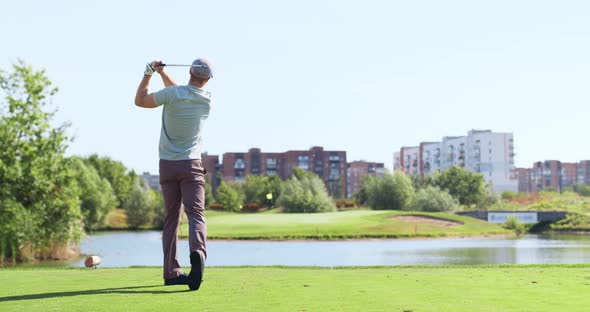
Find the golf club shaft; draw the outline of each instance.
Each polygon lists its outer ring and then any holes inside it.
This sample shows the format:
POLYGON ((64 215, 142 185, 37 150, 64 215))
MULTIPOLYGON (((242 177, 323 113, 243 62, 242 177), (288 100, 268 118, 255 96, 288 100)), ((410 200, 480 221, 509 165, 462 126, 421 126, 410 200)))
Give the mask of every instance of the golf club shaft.
POLYGON ((192 67, 193 65, 177 64, 159 64, 161 65, 157 65, 160 66, 177 67, 192 67))

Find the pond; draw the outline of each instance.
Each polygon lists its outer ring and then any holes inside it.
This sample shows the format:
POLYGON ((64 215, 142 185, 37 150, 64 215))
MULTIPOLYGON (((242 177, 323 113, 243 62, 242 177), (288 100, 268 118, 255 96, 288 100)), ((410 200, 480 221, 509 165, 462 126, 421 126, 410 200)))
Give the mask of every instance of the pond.
MULTIPOLYGON (((574 235, 529 235, 519 238, 460 238, 393 240, 306 241, 209 241, 207 266, 238 266, 251 265, 262 266, 275 265, 298 266, 349 266, 394 265, 527 264, 590 263, 590 236, 574 235)), ((109 232, 89 236, 81 242, 81 250, 83 254, 98 255, 103 259, 101 267, 162 266, 161 232, 152 231, 148 232, 109 232)), ((189 266, 188 255, 188 241, 179 240, 179 260, 182 266, 189 266)), ((54 265, 83 266, 83 259, 54 265)))

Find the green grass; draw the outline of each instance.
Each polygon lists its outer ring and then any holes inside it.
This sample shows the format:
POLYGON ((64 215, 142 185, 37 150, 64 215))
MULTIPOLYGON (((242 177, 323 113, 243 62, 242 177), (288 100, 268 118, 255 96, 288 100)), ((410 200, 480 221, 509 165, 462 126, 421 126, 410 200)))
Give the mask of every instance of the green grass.
POLYGON ((590 266, 547 265, 542 266, 415 267, 381 267, 324 269, 314 268, 257 267, 207 268, 201 290, 194 292, 186 291, 186 286, 162 286, 161 268, 92 269, 0 269, 0 311, 264 311, 480 311, 587 311, 590 304, 590 266))
MULTIPOLYGON (((207 211, 208 238, 213 239, 336 239, 369 238, 400 238, 423 237, 466 236, 501 234, 512 233, 497 225, 488 223, 477 219, 443 213, 434 213, 387 211, 355 210, 330 213, 295 214, 285 213, 271 213, 244 214, 207 211), (462 225, 450 227, 422 223, 408 222, 396 219, 393 217, 406 214, 419 215, 461 222, 462 225)), ((183 224, 180 229, 179 236, 186 238, 188 232, 187 225, 183 224)))

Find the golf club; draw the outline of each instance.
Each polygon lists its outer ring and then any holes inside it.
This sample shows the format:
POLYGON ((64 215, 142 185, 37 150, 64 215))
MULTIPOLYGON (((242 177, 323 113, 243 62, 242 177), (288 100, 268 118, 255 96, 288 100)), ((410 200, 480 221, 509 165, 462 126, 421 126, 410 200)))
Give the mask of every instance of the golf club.
POLYGON ((206 67, 203 65, 190 65, 180 64, 160 64, 158 66, 166 67, 164 66, 173 67, 206 67))

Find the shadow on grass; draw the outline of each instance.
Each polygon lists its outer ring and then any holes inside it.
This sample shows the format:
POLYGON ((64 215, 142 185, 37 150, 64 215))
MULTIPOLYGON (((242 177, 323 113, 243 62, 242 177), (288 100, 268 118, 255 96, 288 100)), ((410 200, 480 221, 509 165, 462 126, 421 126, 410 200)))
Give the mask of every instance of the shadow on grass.
POLYGON ((150 286, 137 286, 113 288, 98 289, 58 292, 24 295, 16 296, 0 297, 0 302, 42 299, 59 297, 82 296, 87 295, 116 294, 171 294, 175 293, 188 292, 188 289, 182 290, 136 290, 138 289, 142 289, 158 287, 162 287, 164 285, 152 285, 150 286))

